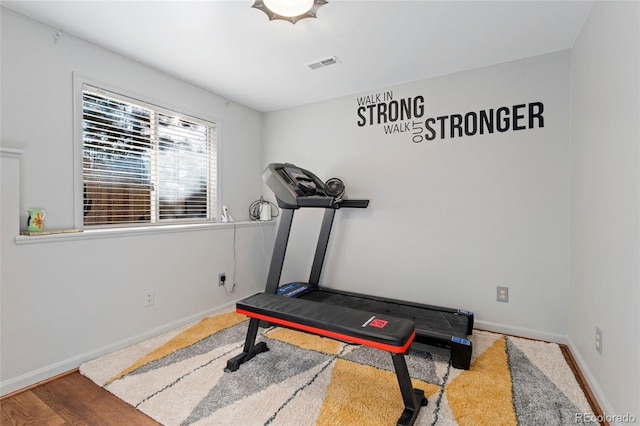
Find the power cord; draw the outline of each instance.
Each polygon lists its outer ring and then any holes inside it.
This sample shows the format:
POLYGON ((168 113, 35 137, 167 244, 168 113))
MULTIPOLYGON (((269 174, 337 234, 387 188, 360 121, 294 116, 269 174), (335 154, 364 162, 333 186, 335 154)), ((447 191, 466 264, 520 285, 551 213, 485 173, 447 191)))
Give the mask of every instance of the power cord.
POLYGON ((228 209, 225 208, 227 220, 233 224, 233 262, 232 281, 232 285, 231 290, 228 290, 226 286, 226 275, 221 277, 220 279, 222 282, 222 286, 227 296, 231 296, 234 292, 236 285, 236 265, 237 261, 236 244, 236 235, 237 231, 236 227, 236 223, 228 212, 228 209))
MULTIPOLYGON (((233 275, 233 279, 231 291, 227 294, 229 296, 231 292, 232 293, 234 292, 236 285, 236 265, 237 261, 236 246, 236 224, 234 220, 233 225, 233 272, 232 270, 233 275)), ((226 292, 226 288, 225 286, 225 290, 226 292)))
POLYGON ((271 217, 277 217, 280 213, 277 205, 271 202, 266 200, 261 196, 259 200, 257 200, 250 204, 249 209, 249 216, 251 220, 260 220, 260 214, 264 204, 267 204, 271 210, 271 217), (275 215, 274 212, 273 208, 275 208, 275 215))

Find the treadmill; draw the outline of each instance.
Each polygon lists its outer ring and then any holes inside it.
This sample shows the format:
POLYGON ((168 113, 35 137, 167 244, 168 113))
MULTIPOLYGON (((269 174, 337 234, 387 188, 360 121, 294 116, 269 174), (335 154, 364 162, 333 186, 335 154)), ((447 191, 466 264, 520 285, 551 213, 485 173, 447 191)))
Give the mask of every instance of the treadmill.
POLYGON ((345 208, 368 208, 369 200, 342 199, 342 192, 336 192, 336 185, 329 180, 326 184, 310 171, 289 163, 272 163, 264 171, 263 180, 274 193, 278 206, 282 209, 267 280, 265 293, 277 294, 287 297, 294 297, 332 305, 342 306, 412 320, 415 324, 416 336, 411 347, 414 349, 434 352, 433 347, 445 349, 449 351, 453 368, 469 370, 473 344, 466 338, 472 334, 474 318, 473 313, 469 311, 415 303, 338 290, 320 286, 319 281, 327 249, 336 209, 345 208), (280 280, 292 223, 295 211, 302 208, 321 208, 325 209, 310 275, 308 282, 294 282, 281 285, 280 280))

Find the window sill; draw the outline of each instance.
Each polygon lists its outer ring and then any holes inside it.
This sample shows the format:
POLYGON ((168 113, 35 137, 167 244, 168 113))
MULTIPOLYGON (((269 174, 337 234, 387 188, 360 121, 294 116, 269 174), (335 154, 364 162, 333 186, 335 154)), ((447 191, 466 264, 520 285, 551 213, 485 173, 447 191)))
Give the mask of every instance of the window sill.
POLYGON ((16 245, 31 244, 66 241, 87 240, 135 236, 152 235, 171 233, 196 232, 201 231, 225 229, 236 227, 275 226, 275 220, 267 221, 228 222, 224 223, 220 222, 199 224, 167 225, 144 227, 117 228, 80 230, 58 231, 47 232, 42 234, 22 235, 16 236, 14 240, 16 245))

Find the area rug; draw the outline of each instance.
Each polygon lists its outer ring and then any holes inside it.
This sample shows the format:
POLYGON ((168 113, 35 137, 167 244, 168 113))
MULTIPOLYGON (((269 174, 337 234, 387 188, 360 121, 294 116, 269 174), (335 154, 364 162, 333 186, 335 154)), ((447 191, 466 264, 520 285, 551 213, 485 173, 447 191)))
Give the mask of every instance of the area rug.
MULTIPOLYGON (((227 359, 241 352, 248 323, 246 317, 229 311, 86 363, 80 367, 80 372, 97 384, 164 425, 287 425, 395 425, 403 406, 390 355, 385 352, 277 327, 261 330, 258 340, 266 341, 270 350, 257 356, 233 373, 224 372, 227 359)), ((420 412, 416 425, 574 425, 592 417, 588 402, 558 345, 475 330, 472 339, 474 350, 471 368, 466 370, 453 369, 447 357, 413 350, 406 357, 414 387, 424 390, 429 402, 420 412)))

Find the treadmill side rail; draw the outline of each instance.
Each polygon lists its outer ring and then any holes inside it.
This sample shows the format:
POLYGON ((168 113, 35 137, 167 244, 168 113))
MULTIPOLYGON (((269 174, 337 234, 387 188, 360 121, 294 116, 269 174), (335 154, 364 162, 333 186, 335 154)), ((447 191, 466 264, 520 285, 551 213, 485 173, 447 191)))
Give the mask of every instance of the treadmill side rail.
POLYGON ((457 315, 464 315, 464 316, 468 317, 467 330, 467 335, 472 335, 473 331, 474 321, 474 316, 473 312, 465 310, 459 309, 457 311, 457 315))

